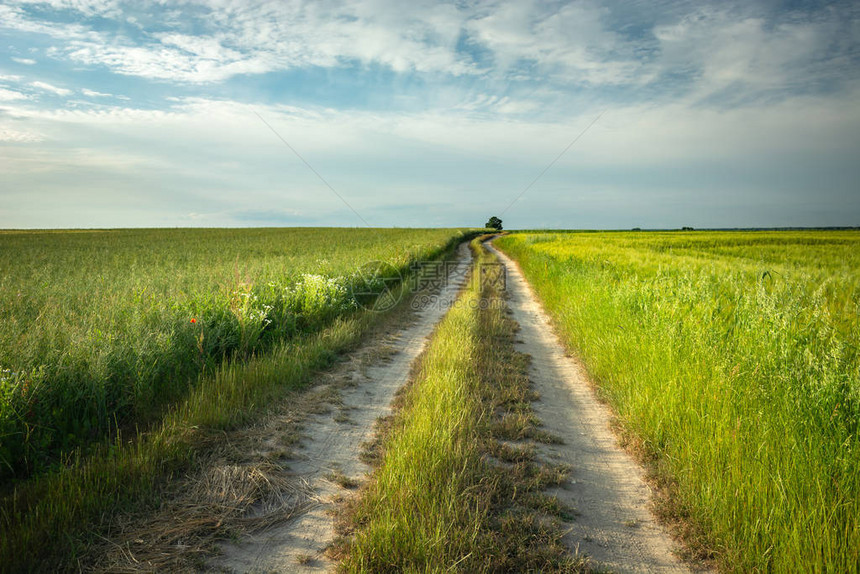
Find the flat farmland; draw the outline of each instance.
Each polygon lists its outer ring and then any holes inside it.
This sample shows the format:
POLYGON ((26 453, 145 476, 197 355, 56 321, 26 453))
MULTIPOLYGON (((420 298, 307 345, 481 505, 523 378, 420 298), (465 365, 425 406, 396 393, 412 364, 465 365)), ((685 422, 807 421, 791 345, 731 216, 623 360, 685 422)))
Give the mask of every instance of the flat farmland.
POLYGON ((0 571, 257 571, 649 572, 857 572, 860 562, 860 233, 854 231, 620 232, 352 229, 175 230, 0 232, 2 331, 0 335, 0 464, 0 571))
POLYGON ((673 494, 669 518, 683 517, 706 543, 725 571, 856 571, 860 542, 860 240, 856 231, 757 232, 516 233, 497 240, 496 245, 517 260, 548 311, 565 344, 584 361, 602 397, 611 405, 631 442, 673 494))
POLYGON ((358 271, 364 262, 381 260, 404 272, 411 262, 435 256, 462 234, 454 230, 340 229, 299 228, 291 229, 110 230, 0 233, 0 479, 24 477, 55 464, 64 453, 110 434, 111 430, 154 421, 166 406, 184 396, 200 375, 229 358, 246 358, 296 334, 314 332, 357 307, 351 288, 363 279, 358 271))

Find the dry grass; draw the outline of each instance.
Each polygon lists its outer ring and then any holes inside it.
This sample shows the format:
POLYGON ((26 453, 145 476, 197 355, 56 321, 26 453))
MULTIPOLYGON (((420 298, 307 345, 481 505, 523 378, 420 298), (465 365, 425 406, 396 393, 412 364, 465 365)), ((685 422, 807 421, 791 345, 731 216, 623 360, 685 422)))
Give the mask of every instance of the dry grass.
POLYGON ((263 462, 257 464, 212 466, 194 480, 186 482, 187 490, 181 495, 168 499, 156 513, 143 520, 117 521, 110 535, 111 550, 95 565, 94 570, 108 572, 147 572, 172 571, 199 567, 205 557, 213 552, 215 541, 262 530, 292 517, 306 509, 312 502, 312 493, 298 485, 283 467, 263 462))
POLYGON ((344 475, 339 469, 327 474, 326 479, 345 489, 356 489, 360 484, 360 480, 344 475))
POLYGON ((272 413, 259 424, 212 436, 205 455, 198 459, 196 470, 171 482, 162 493, 162 502, 157 509, 124 514, 115 517, 107 534, 90 552, 93 570, 106 572, 129 573, 194 570, 203 566, 205 558, 216 552, 218 540, 237 539, 248 533, 258 532, 302 513, 314 503, 313 493, 308 486, 295 479, 288 466, 292 450, 301 441, 301 420, 320 404, 333 396, 327 387, 293 395, 290 409, 272 413))

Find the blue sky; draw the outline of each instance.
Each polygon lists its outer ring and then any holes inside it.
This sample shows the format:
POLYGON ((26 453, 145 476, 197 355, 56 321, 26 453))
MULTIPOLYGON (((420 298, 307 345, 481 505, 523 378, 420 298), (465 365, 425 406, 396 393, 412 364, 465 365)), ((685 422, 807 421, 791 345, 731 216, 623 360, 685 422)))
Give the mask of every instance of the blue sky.
POLYGON ((855 2, 698 1, 472 2, 186 0, 4 0, 0 5, 0 224, 2 228, 310 225, 475 226, 498 214, 508 227, 608 228, 860 225, 860 6, 855 2), (260 120, 262 116, 360 215, 356 215, 260 120), (600 119, 512 206, 511 202, 600 114, 600 119))

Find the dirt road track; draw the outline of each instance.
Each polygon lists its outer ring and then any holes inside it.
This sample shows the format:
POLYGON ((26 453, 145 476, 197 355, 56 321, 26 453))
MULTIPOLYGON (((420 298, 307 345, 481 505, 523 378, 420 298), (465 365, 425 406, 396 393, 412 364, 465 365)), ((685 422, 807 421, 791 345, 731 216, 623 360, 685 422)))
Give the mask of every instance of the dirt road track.
MULTIPOLYGON (((537 299, 514 262, 488 244, 506 266, 510 308, 520 327, 518 349, 532 357, 530 377, 541 398, 532 405, 545 430, 563 439, 563 444, 541 446, 541 454, 550 462, 572 465, 569 482, 552 493, 578 513, 564 539, 571 551, 588 555, 599 570, 622 573, 685 573, 691 570, 672 553, 673 543, 648 510, 650 491, 642 478, 642 470, 619 446, 609 426, 610 412, 596 398, 582 365, 566 355, 537 299)), ((460 264, 436 300, 416 314, 416 320, 387 342, 390 361, 362 367, 359 361, 345 364, 337 375, 354 381, 355 385, 341 390, 343 404, 339 410, 309 416, 304 425, 305 438, 296 460, 289 462, 297 485, 296 516, 276 527, 221 547, 224 554, 209 562, 211 569, 237 573, 282 572, 328 572, 335 566, 324 554, 335 535, 331 511, 343 488, 332 479, 333 473, 354 481, 363 481, 370 468, 358 459, 362 443, 372 439, 376 418, 390 414, 390 403, 396 391, 407 381, 411 366, 425 346, 430 333, 458 294, 470 257, 465 243, 458 252, 460 264)))
POLYGON ((672 554, 673 543, 669 536, 656 522, 648 507, 650 492, 642 477, 642 470, 619 446, 609 426, 610 412, 595 396, 582 364, 566 355, 563 346, 553 331, 548 318, 515 262, 488 244, 506 266, 509 303, 514 319, 520 324, 518 350, 532 356, 530 377, 541 399, 533 403, 535 413, 549 432, 563 439, 564 444, 542 446, 542 453, 550 462, 570 464, 572 471, 567 485, 552 492, 565 504, 578 512, 564 541, 572 551, 587 554, 598 569, 621 573, 683 573, 691 570, 672 554))
POLYGON ((337 375, 351 380, 355 384, 341 390, 342 405, 336 410, 311 416, 304 423, 305 439, 299 451, 299 459, 289 463, 300 493, 295 507, 302 510, 297 516, 278 526, 238 542, 222 545, 223 554, 210 562, 210 569, 231 572, 326 572, 334 568, 323 552, 335 537, 331 511, 337 496, 343 493, 343 488, 332 479, 333 475, 361 482, 371 469, 359 459, 363 443, 372 439, 376 418, 390 414, 390 405, 396 391, 407 382, 412 364, 424 348, 433 329, 453 302, 463 284, 471 258, 467 242, 458 248, 457 266, 450 269, 449 279, 438 294, 417 299, 425 304, 416 313, 415 321, 386 342, 388 361, 362 366, 361 361, 345 364, 337 375))

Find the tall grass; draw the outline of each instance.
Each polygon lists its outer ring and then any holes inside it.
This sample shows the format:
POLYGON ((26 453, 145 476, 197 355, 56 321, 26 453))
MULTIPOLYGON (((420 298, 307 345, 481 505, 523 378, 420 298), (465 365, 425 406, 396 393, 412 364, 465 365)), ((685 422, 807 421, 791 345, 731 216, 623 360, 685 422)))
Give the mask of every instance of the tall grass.
POLYGON ((63 470, 37 476, 17 486, 13 492, 2 499, 0 507, 0 572, 41 572, 79 571, 78 562, 85 559, 92 539, 109 529, 115 511, 156 506, 161 486, 175 472, 182 472, 189 468, 200 451, 217 442, 223 431, 245 423, 267 405, 304 385, 314 372, 328 365, 338 353, 356 343, 374 318, 369 312, 349 319, 339 319, 319 333, 299 336, 281 344, 263 357, 223 362, 211 376, 204 376, 189 396, 170 410, 158 426, 130 441, 116 440, 110 444, 101 445, 86 457, 75 456, 63 470))
POLYGON ((27 476, 57 464, 68 452, 122 429, 156 422, 166 406, 188 394, 201 373, 214 370, 225 358, 247 358, 297 334, 317 332, 357 306, 350 287, 363 280, 356 270, 368 260, 382 260, 403 271, 411 262, 436 255, 463 234, 455 230, 311 229, 179 230, 116 230, 64 232, 0 232, 0 480, 27 476))
POLYGON ((678 507, 704 528, 725 572, 860 572, 860 271, 860 234, 853 232, 518 234, 505 237, 497 245, 518 260, 569 345, 579 353, 623 422, 657 459, 661 472, 677 481, 678 507))

